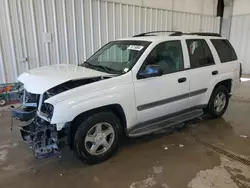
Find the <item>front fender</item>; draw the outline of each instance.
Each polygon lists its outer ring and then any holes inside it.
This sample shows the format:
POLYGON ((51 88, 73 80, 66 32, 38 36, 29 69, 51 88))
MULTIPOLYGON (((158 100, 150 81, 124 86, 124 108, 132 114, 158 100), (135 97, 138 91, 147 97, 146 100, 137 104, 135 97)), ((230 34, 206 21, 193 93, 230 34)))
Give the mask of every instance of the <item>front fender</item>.
POLYGON ((133 84, 128 84, 122 86, 122 91, 116 87, 111 88, 107 90, 104 90, 93 93, 86 95, 78 96, 71 99, 54 104, 54 110, 52 119, 50 124, 62 124, 67 122, 71 122, 74 118, 83 113, 90 110, 105 106, 114 104, 118 104, 122 107, 126 117, 127 125, 129 127, 136 123, 136 116, 134 95, 133 88, 133 84))

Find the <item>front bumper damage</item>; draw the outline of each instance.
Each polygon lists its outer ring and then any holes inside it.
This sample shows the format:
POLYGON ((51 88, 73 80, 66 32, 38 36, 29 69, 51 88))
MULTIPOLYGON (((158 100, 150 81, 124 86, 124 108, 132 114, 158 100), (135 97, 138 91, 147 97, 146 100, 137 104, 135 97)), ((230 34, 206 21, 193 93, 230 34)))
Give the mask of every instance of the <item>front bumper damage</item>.
POLYGON ((35 106, 34 108, 30 107, 21 107, 17 108, 12 108, 12 118, 17 119, 21 121, 20 127, 21 135, 24 141, 30 146, 33 151, 34 155, 37 159, 47 158, 56 154, 59 152, 58 135, 58 133, 55 125, 53 125, 37 116, 36 110, 35 106))

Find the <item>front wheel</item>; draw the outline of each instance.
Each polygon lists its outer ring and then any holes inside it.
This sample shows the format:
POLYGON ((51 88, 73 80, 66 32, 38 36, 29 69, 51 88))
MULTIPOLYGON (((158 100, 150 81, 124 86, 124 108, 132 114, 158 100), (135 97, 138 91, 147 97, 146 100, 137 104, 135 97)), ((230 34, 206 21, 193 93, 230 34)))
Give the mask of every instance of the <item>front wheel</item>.
POLYGON ((101 162, 109 158, 114 152, 117 148, 119 143, 120 137, 120 123, 118 118, 111 112, 100 112, 88 117, 79 127, 75 135, 74 146, 74 150, 77 155, 80 159, 80 160, 89 164, 93 164, 101 162))
POLYGON ((222 85, 219 85, 219 86, 215 88, 210 98, 207 108, 205 110, 209 115, 215 118, 221 117, 225 112, 228 106, 229 100, 229 93, 226 87, 222 85))

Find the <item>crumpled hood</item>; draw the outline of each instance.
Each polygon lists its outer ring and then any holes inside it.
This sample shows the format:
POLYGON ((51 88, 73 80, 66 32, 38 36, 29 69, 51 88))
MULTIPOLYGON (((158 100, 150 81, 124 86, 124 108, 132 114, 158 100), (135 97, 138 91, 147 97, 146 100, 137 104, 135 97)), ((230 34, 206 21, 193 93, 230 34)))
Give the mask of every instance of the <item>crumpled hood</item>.
POLYGON ((75 65, 61 64, 59 65, 55 65, 38 68, 31 70, 28 71, 22 74, 18 77, 18 81, 19 81, 24 84, 24 87, 28 92, 36 94, 41 94, 50 89, 58 85, 71 80, 76 80, 80 79, 97 77, 102 76, 110 76, 110 74, 103 72, 98 71, 75 65))

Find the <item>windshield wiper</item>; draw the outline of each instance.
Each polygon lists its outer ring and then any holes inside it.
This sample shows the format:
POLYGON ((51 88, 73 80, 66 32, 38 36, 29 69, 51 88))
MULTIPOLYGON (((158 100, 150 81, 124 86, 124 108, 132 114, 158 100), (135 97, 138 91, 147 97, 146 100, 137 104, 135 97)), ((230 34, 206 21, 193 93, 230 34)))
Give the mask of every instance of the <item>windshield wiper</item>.
POLYGON ((119 74, 120 74, 120 71, 107 67, 99 65, 93 64, 92 64, 86 61, 83 65, 88 65, 85 67, 92 68, 98 68, 103 70, 108 73, 119 74))
POLYGON ((89 66, 93 65, 88 62, 86 60, 85 62, 79 65, 80 66, 84 66, 85 67, 89 66), (86 66, 86 65, 87 65, 88 66, 86 66))
POLYGON ((110 72, 110 70, 113 70, 109 68, 104 66, 98 65, 91 65, 94 67, 99 68, 105 71, 106 72, 110 72))

